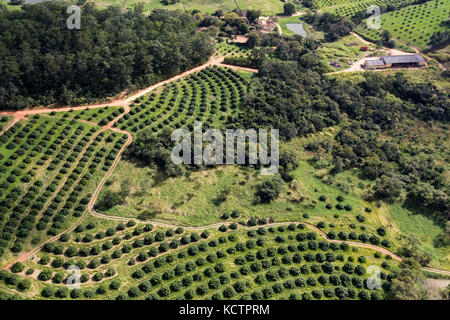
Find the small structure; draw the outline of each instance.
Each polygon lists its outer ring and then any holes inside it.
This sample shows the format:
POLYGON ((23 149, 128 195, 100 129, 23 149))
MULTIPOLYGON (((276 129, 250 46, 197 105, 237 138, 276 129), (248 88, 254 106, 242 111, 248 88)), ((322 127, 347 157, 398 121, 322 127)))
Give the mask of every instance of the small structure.
POLYGON ((386 67, 384 62, 382 59, 378 58, 369 58, 365 60, 364 64, 364 68, 369 69, 377 69, 384 68, 386 67))
POLYGON ((413 54, 409 55, 400 55, 382 56, 378 58, 369 58, 365 60, 364 64, 364 68, 369 69, 382 69, 394 67, 420 67, 425 65, 426 63, 425 59, 419 54, 413 54))
POLYGON ((232 38, 232 42, 236 44, 246 44, 248 41, 249 40, 248 37, 240 35, 237 35, 233 40, 232 38))
POLYGON ((275 24, 273 20, 268 17, 262 16, 258 18, 258 25, 263 33, 268 33, 273 31, 275 27, 275 24))

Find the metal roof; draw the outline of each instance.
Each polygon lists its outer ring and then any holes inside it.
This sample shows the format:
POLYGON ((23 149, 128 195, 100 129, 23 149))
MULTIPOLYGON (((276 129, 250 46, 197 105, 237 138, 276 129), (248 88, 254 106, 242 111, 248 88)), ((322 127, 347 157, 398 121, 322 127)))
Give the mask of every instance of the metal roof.
POLYGON ((412 63, 418 63, 425 62, 424 58, 420 55, 416 54, 411 54, 413 55, 397 55, 385 56, 381 56, 381 59, 387 64, 393 64, 412 63))
POLYGON ((381 66, 385 65, 385 62, 383 60, 379 59, 366 59, 366 60, 367 65, 376 66, 381 66))

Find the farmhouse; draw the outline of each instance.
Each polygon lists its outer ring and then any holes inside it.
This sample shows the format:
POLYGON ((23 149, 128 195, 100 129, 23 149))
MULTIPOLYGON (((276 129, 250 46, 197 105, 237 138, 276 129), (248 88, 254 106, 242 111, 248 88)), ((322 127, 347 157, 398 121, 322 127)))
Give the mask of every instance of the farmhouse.
POLYGON ((258 23, 260 29, 261 27, 261 32, 266 33, 271 32, 274 30, 275 24, 273 20, 269 19, 269 17, 265 17, 261 16, 260 18, 259 16, 258 23))
POLYGON ((421 55, 417 54, 413 54, 411 55, 399 55, 383 56, 375 58, 368 58, 364 63, 364 68, 369 69, 381 69, 395 67, 419 67, 425 65, 425 59, 421 55))

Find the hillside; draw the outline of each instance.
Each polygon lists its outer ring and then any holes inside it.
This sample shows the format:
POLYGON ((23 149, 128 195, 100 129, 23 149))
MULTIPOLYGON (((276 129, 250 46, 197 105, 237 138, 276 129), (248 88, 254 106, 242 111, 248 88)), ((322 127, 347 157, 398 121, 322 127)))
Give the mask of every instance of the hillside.
MULTIPOLYGON (((141 7, 122 11, 112 0, 86 5, 82 30, 65 29, 65 3, 26 5, 13 12, 0 7, 0 206, 0 299, 75 300, 417 300, 447 297, 434 289, 430 278, 446 281, 450 278, 450 201, 449 158, 450 85, 445 45, 430 49, 425 38, 406 38, 397 29, 409 10, 430 13, 430 32, 448 29, 440 23, 447 14, 446 0, 415 3, 403 1, 382 16, 390 18, 381 26, 392 33, 392 40, 365 31, 352 14, 370 2, 324 0, 294 3, 293 11, 314 5, 322 11, 277 18, 269 31, 259 25, 257 11, 230 12, 236 2, 191 0, 168 5, 149 0, 141 7), (250 165, 251 147, 264 143, 244 140, 244 164, 209 164, 205 151, 223 138, 206 139, 208 128, 223 133, 231 129, 278 129, 280 139, 277 172, 268 176, 260 173, 269 165, 260 158, 250 165), (397 67, 374 71, 363 69, 357 62, 387 54, 403 54, 406 46, 418 47, 426 65, 397 67), (179 128, 190 138, 197 122, 203 123, 202 142, 194 146, 189 143, 185 151, 202 150, 201 163, 175 163, 172 152, 177 145, 171 135, 179 128), (308 37, 286 32, 288 23, 302 23, 308 37), (225 12, 222 17, 211 16, 220 7, 225 12)), ((262 14, 274 15, 283 12, 283 2, 273 1, 237 1, 240 9, 260 9, 262 14)), ((214 147, 214 156, 227 155, 227 150, 214 147)), ((126 1, 126 8, 132 8, 135 2, 126 1)))

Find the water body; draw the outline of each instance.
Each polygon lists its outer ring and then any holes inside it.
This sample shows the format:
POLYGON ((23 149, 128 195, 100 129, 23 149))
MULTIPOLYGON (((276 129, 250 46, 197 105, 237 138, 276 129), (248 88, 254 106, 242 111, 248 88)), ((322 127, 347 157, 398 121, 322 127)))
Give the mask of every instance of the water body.
POLYGON ((288 23, 290 24, 286 24, 286 26, 289 30, 293 32, 297 35, 299 35, 303 37, 307 37, 307 34, 303 26, 303 23, 288 23))

